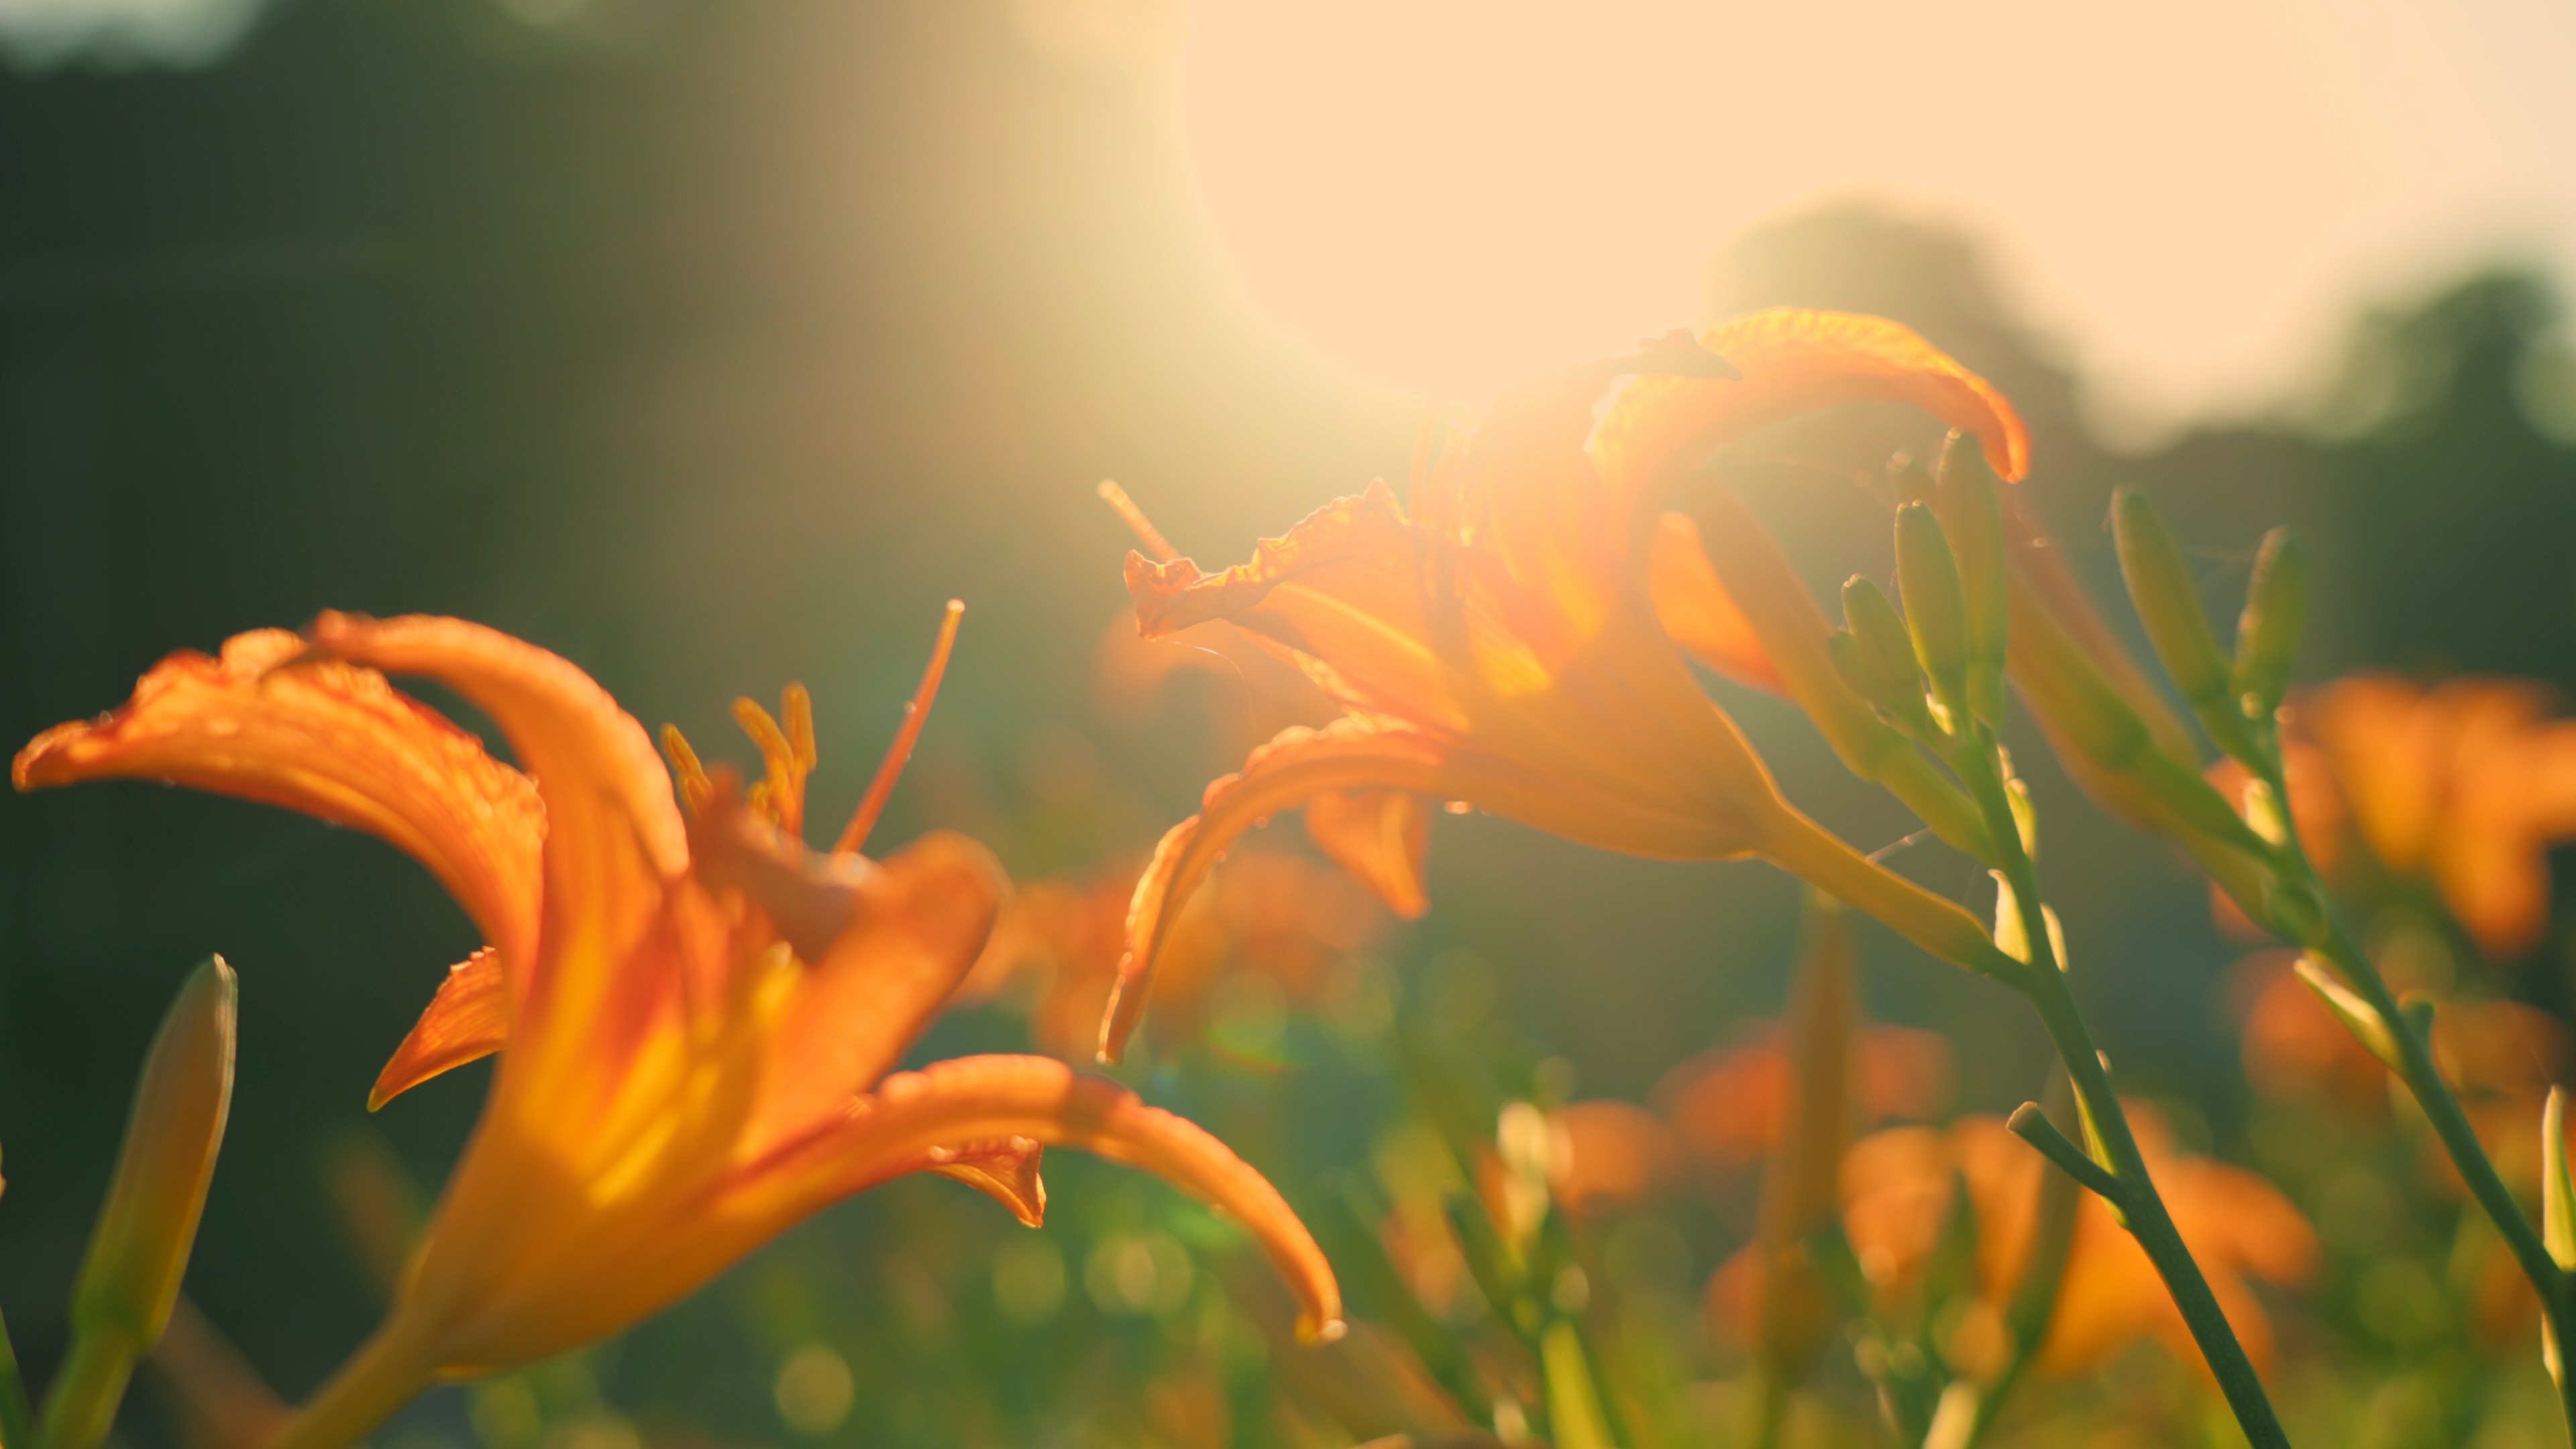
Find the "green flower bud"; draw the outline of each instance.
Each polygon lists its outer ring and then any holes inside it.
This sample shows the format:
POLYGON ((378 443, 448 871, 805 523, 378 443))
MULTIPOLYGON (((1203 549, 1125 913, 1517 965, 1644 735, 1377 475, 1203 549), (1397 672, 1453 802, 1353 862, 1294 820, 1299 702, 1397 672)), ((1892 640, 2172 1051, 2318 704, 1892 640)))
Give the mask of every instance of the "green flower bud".
POLYGON ((1968 696, 1976 716, 1992 725, 2000 725, 2003 710, 2007 641, 2007 556, 1999 486, 1973 434, 1952 433, 1941 461, 1934 507, 1957 553, 1965 599, 1969 639, 1968 696))
POLYGON ((2306 601, 2305 548, 2285 529, 2274 529, 2265 537, 2255 565, 2237 635, 2237 654, 2231 678, 2238 708, 2246 718, 2268 718, 2280 705, 2303 630, 2306 601))
POLYGON ((139 1080, 119 1160, 73 1290, 71 1350, 46 1399, 41 1437, 46 1449, 88 1449, 106 1435, 136 1358, 160 1338, 175 1304, 226 1122, 233 1076, 237 988, 234 973, 220 957, 209 957, 184 982, 152 1045, 139 1080))
POLYGON ((1966 600, 1957 558, 1940 523, 1926 504, 1909 502, 1897 511, 1896 546, 1899 580, 1915 653, 1940 702, 1956 717, 1963 720, 1967 710, 1967 679, 1970 650, 1966 600))
POLYGON ((2297 977, 2359 1042, 2392 1072, 2404 1073, 2405 1067, 2396 1036, 2383 1015, 2304 954, 2293 962, 2297 977))
POLYGON ((2220 650, 2199 601, 2182 550, 2159 513, 2143 494, 2125 486, 2114 495, 2113 518, 2118 557, 2130 595, 2164 669, 2221 750, 2237 758, 2250 758, 2254 747, 2238 702, 2231 663, 2220 650))
POLYGON ((2542 1132, 2544 1215, 2544 1241, 2552 1258, 2562 1269, 2576 1267, 2576 1184, 2571 1184, 2565 1145, 2565 1094, 2561 1087, 2552 1086, 2545 1103, 2542 1132))
POLYGON ((1904 621, 1882 591, 1866 577, 1855 575, 1845 585, 1842 596, 1847 627, 1834 637, 1851 642, 1834 645, 1838 670, 1862 695, 1922 735, 1933 732, 1922 680, 1904 621))

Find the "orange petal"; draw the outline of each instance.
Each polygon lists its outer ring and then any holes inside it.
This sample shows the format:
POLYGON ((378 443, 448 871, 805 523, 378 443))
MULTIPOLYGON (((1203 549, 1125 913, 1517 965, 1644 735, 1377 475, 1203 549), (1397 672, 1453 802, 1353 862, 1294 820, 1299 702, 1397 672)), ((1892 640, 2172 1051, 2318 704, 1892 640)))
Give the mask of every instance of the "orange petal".
POLYGON ((1788 693, 1779 671, 1749 617, 1720 580, 1701 541, 1697 526, 1686 514, 1666 513, 1658 519, 1650 543, 1648 589, 1657 617, 1674 643, 1706 667, 1732 679, 1777 693, 1788 693))
POLYGON ((1583 369, 1555 374, 1509 392, 1495 402, 1470 440, 1463 463, 1462 502, 1476 535, 1503 563, 1519 592, 1544 600, 1573 637, 1587 639, 1628 599, 1627 572, 1635 520, 1633 502, 1617 496, 1586 449, 1596 402, 1609 383, 1598 371, 1583 369))
POLYGON ((1657 1195, 1669 1184, 1679 1153, 1677 1138, 1661 1118, 1643 1108, 1625 1102, 1605 1099, 1571 1102, 1551 1113, 1550 1187, 1557 1199, 1578 1216, 1599 1209, 1633 1205, 1657 1195))
MULTIPOLYGON (((1474 804, 1510 819, 1595 847, 1663 859, 1735 859, 1765 845, 1785 822, 1776 796, 1727 799, 1678 775, 1659 780, 1660 789, 1623 790, 1580 775, 1547 773, 1481 747, 1447 740, 1400 722, 1351 715, 1320 730, 1292 727, 1249 756, 1242 771, 1209 784, 1199 814, 1167 831, 1137 885, 1129 913, 1120 978, 1101 1037, 1102 1059, 1115 1062, 1145 1009, 1145 994, 1174 917, 1236 837, 1270 817, 1328 792, 1386 790, 1474 804)), ((1728 721, 1703 701, 1701 719, 1714 724, 1750 764, 1754 785, 1767 792, 1770 782, 1728 721)))
POLYGON ((517 952, 533 950, 538 906, 538 860, 546 824, 527 777, 490 757, 478 739, 365 668, 307 657, 303 639, 281 630, 237 634, 215 659, 192 651, 175 652, 142 677, 128 703, 99 720, 61 724, 34 739, 15 759, 12 778, 20 790, 112 777, 155 779, 290 808, 377 835, 422 861, 464 907, 487 942, 517 952))
POLYGON ((1636 378, 1623 390, 1593 439, 1593 453, 1630 513, 1650 505, 1676 469, 1693 467, 1720 448, 1772 423, 1831 406, 1866 401, 1911 403, 1959 430, 1976 434, 1992 469, 2007 482, 2021 479, 2028 467, 2028 437, 2022 422, 2000 392, 1902 324, 1874 316, 1777 307, 1735 319, 1701 334, 1700 345, 1730 361, 1743 374, 1740 382, 1653 374, 1636 378))
POLYGON ((1300 1336, 1308 1341, 1337 1339, 1343 1330, 1339 1289, 1326 1259, 1296 1215, 1264 1177, 1211 1135, 1185 1119, 1147 1105, 1114 1081, 1079 1073, 1052 1059, 1029 1056, 984 1056, 950 1060, 888 1078, 875 1093, 853 1104, 849 1122, 805 1149, 830 1164, 839 1184, 875 1181, 890 1164, 906 1161, 939 1144, 1023 1137, 1042 1143, 1072 1145, 1153 1172, 1231 1216, 1252 1234, 1301 1302, 1300 1336))
POLYGON ((1241 773, 1212 781, 1203 797, 1202 812, 1167 831, 1135 889, 1126 928, 1126 951, 1100 1039, 1103 1060, 1116 1060, 1143 1014, 1154 968, 1175 916, 1235 838, 1273 813, 1300 805, 1325 792, 1381 789, 1439 795, 1445 755, 1436 743, 1413 731, 1346 719, 1320 730, 1293 728, 1253 754, 1241 773))
POLYGON ((418 615, 384 620, 326 611, 311 626, 310 637, 321 650, 392 673, 425 675, 444 682, 494 719, 536 784, 547 818, 543 898, 545 949, 512 989, 527 1005, 516 1026, 523 1033, 544 1029, 560 1010, 572 1032, 617 989, 617 971, 656 920, 664 884, 687 869, 685 833, 669 779, 643 728, 585 673, 558 656, 492 629, 458 619, 418 615))
POLYGON ((1043 1224, 1047 1193, 1040 1172, 1044 1147, 1035 1140, 1021 1135, 989 1142, 969 1143, 956 1148, 934 1148, 926 1169, 973 1187, 1005 1205, 1024 1226, 1038 1227, 1043 1224))
MULTIPOLYGON (((1710 703, 1661 629, 1631 605, 1626 587, 1607 592, 1580 569, 1534 545, 1517 564, 1495 548, 1461 546, 1405 521, 1382 484, 1314 512, 1285 537, 1263 541, 1250 562, 1211 576, 1186 559, 1159 566, 1131 553, 1126 578, 1149 637, 1221 617, 1292 651, 1335 699, 1355 713, 1398 720, 1445 738, 1471 739, 1482 756, 1547 774, 1553 786, 1615 798, 1637 813, 1736 821, 1777 808, 1777 792, 1739 734, 1710 703)), ((1509 481, 1519 472, 1498 462, 1480 478, 1509 481)), ((1588 472, 1589 464, 1569 446, 1572 467, 1588 472)))
POLYGON ((1879 717, 1871 705, 1844 681, 1830 659, 1831 624, 1784 551, 1755 515, 1731 490, 1715 487, 1694 502, 1712 526, 1703 540, 1694 525, 1689 536, 1657 541, 1665 549, 1705 542, 1703 554, 1760 644, 1766 664, 1785 692, 1801 706, 1838 755, 1854 772, 1881 783, 1904 800, 1946 840, 1972 856, 1988 855, 1974 812, 1905 735, 1879 717))
POLYGON ((1344 706, 1460 729, 1465 724, 1438 641, 1425 565, 1446 547, 1434 534, 1407 522, 1387 487, 1375 482, 1362 495, 1335 500, 1310 514, 1283 536, 1261 540, 1249 562, 1209 576, 1187 558, 1159 564, 1131 551, 1125 566, 1125 582, 1137 605, 1137 623, 1146 639, 1159 639, 1212 619, 1228 619, 1257 635, 1294 651, 1319 683, 1344 706))
POLYGON ((2362 673, 2316 690, 2303 709, 2305 729, 2326 749, 2365 842, 2380 860, 2399 871, 2419 869, 2430 847, 2443 784, 2440 737, 2421 691, 2395 676, 2362 673))
POLYGON ((1391 911, 1404 919, 1419 919, 1429 909, 1423 869, 1430 821, 1429 802, 1422 796, 1395 791, 1326 791, 1308 799, 1304 811, 1307 834, 1328 857, 1370 888, 1391 911))
POLYGON ((960 833, 938 832, 921 838, 868 871, 857 886, 850 923, 799 981, 763 1055, 766 1074, 751 1140, 754 1144, 803 1130, 839 1108, 892 1067, 969 974, 984 949, 1008 887, 1000 866, 985 847, 960 833))
POLYGON ((497 1051, 505 1044, 508 1030, 507 986, 500 951, 485 947, 451 968, 425 1011, 382 1070, 369 1096, 369 1111, 376 1110, 397 1095, 433 1077, 497 1051))

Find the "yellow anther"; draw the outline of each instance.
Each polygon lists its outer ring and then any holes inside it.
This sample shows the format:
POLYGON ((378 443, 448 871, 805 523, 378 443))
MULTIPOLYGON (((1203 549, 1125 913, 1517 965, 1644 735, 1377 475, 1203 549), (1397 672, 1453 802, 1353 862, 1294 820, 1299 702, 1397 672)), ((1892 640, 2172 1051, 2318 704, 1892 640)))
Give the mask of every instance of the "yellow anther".
POLYGON ((678 782, 683 802, 693 813, 702 809, 712 793, 712 785, 700 759, 676 725, 666 723, 661 731, 660 744, 678 782))
POLYGON ((748 794, 753 809, 766 813, 785 834, 800 839, 806 766, 788 735, 763 707, 746 697, 734 700, 732 715, 763 756, 766 778, 748 794))

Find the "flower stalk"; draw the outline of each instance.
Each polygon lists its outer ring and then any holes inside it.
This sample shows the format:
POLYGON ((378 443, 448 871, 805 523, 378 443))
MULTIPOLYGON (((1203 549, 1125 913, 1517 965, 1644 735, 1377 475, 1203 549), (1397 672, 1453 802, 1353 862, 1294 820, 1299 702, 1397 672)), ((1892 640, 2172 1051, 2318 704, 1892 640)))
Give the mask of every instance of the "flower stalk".
MULTIPOLYGON (((2095 1168, 2107 1182, 2077 1173, 2080 1183, 2102 1195, 2157 1270, 2253 1449, 2286 1449, 2289 1442, 2247 1355, 2163 1202, 2128 1122, 2105 1062, 2077 1008, 2045 916, 2034 863, 2013 823, 2001 754, 1990 731, 1974 724, 1952 759, 1983 808, 2032 958, 2006 978, 2035 1008, 2059 1053, 2101 1158, 2095 1168)), ((2016 1129, 2041 1116, 2026 1106, 2015 1118, 2016 1129)))
MULTIPOLYGON (((2503 1181, 2435 1059, 2428 1035, 2429 1019, 2405 1009, 2336 908, 2289 808, 2289 783, 2280 732, 2281 706, 2305 615, 2303 551, 2288 530, 2276 529, 2265 538, 2256 563, 2227 680, 2232 699, 2194 699, 2215 744, 2246 768, 2269 811, 2253 812, 2262 878, 2250 891, 2241 881, 2219 880, 2251 917, 2328 968, 2354 1000, 2329 1003, 2349 1029, 2405 1083, 2479 1207, 2493 1223, 2540 1301, 2550 1355, 2576 1328, 2576 1277, 2553 1256, 2546 1238, 2503 1181), (2214 721, 2210 716, 2231 704, 2234 717, 2214 721)), ((2141 494, 2121 497, 2120 527, 2161 543, 2157 549, 2123 550, 2124 580, 2141 615, 2178 614, 2186 601, 2192 615, 2165 628, 2186 638, 2209 632, 2196 600, 2173 600, 2149 554, 2177 553, 2161 520, 2141 494)), ((2576 1434, 2576 1376, 2555 1373, 2572 1442, 2576 1434)), ((2178 668, 2161 633, 2152 629, 2169 672, 2178 668)))
MULTIPOLYGON (((2425 1018, 2406 1010, 2334 906, 2294 826, 2284 831, 2275 853, 2276 900, 2284 904, 2265 924, 2318 959, 2376 1016, 2379 1029, 2362 1040, 2394 1049, 2392 1068, 2406 1085, 2474 1199, 2499 1232, 2516 1263, 2539 1297, 2548 1342, 2563 1345, 2576 1328, 2576 1277, 2553 1256, 2542 1233, 2502 1179, 2433 1056, 2425 1018)), ((2243 762, 2279 801, 2288 799, 2276 722, 2269 712, 2254 724, 2253 758, 2243 762)), ((2556 1374, 2563 1416, 2576 1443, 2576 1376, 2556 1374)))
MULTIPOLYGON (((2032 1004, 2063 1061, 2095 1152, 2091 1173, 2059 1161, 2105 1200, 2151 1261, 2254 1449, 2285 1449, 2288 1442, 2253 1366, 2162 1200, 2113 1086, 2105 1059, 2094 1044, 2067 982, 2056 930, 2043 902, 2023 815, 2015 806, 2012 771, 1994 731, 1964 700, 1964 675, 1970 644, 1965 582, 1943 526, 1931 508, 1917 501, 1898 509, 1898 556, 1911 636, 1922 672, 1897 687, 1921 690, 1926 679, 1941 708, 1933 712, 1936 731, 1917 736, 1947 763, 1978 807, 2001 889, 1995 935, 1967 950, 1947 951, 1917 935, 1936 955, 2000 979, 2032 1004)), ((1978 479, 1963 477, 1947 501, 1961 514, 1978 479)), ((1871 902, 1845 894, 1845 901, 1877 914, 1871 902)), ((1980 586, 2000 593, 2004 581, 1987 577, 1980 586)), ((2117 722, 2124 712, 2105 706, 2102 717, 2117 722)), ((1988 555, 1981 567, 1999 570, 2003 560, 1988 555)))

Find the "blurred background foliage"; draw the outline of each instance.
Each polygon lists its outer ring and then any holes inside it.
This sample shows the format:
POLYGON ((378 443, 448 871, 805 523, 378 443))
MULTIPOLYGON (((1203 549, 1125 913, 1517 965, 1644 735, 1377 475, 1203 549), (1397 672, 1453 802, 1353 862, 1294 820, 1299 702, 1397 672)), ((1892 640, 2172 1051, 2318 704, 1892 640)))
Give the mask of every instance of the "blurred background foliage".
MULTIPOLYGON (((1096 662, 1119 610, 1125 534, 1092 485, 1118 477, 1186 553, 1228 562, 1330 495, 1406 470, 1416 412, 1280 341, 1241 303, 1195 208, 1147 38, 1051 22, 1046 4, 307 3, 279 5, 235 53, 199 69, 64 64, 0 78, 0 535, 6 591, 0 732, 12 740, 111 703, 161 653, 334 608, 471 615, 571 656, 649 724, 672 719, 717 755, 729 698, 809 682, 822 738, 819 812, 854 801, 952 594, 970 604, 958 661, 882 840, 940 823, 981 834, 1025 882, 1115 869, 1239 758, 1244 700, 1218 677, 1103 709, 1096 662)), ((61 1350, 62 1304, 144 1043, 180 974, 214 948, 242 973, 239 1095, 187 1291, 281 1393, 307 1391, 374 1320, 381 1277, 348 1227, 438 1179, 473 1119, 480 1067, 366 1117, 365 1087, 444 969, 476 943, 430 879, 375 841, 198 795, 127 786, 0 803, 0 1298, 37 1377, 61 1350)), ((2086 431, 2080 381, 2000 298, 1973 238, 1850 206, 1791 217, 1735 240, 1710 265, 1713 309, 1796 302, 1897 316, 2007 390, 2033 425, 2036 509, 2106 599, 2116 597, 2104 506, 2128 482, 2166 506, 2229 618, 2261 531, 2288 522, 2313 540, 2318 594, 2306 678, 2368 665, 2576 679, 2576 384, 2550 279, 2507 272, 2453 279, 2357 316, 2343 364, 2300 409, 2115 453, 2086 431)), ((1033 1236, 945 1182, 905 1182, 825 1215, 629 1339, 562 1365, 425 1400, 391 1437, 505 1449, 613 1449, 636 1442, 1267 1443, 1272 1387, 1303 1373, 1217 1223, 1149 1182, 1066 1154, 1050 1164, 1055 1221, 1033 1236)), ((1311 1208, 1399 1119, 1390 1023, 1423 1016, 1559 1094, 1640 1100, 1679 1063, 1780 1010, 1798 900, 1778 873, 1615 860, 1489 820, 1443 821, 1432 855, 1433 915, 1340 940, 1306 996, 1223 995, 1129 1073, 1157 1099, 1210 1123, 1311 1208)), ((2192 876, 2078 799, 2029 745, 2071 957, 2107 1048, 2195 1151, 2248 1155, 2227 943, 2192 876)), ((1865 932, 1869 1013, 1959 1042, 1956 1107, 2007 1111, 2041 1080, 2045 1043, 2000 995, 1865 932)), ((1818 586, 1886 567, 1883 513, 1810 469, 1755 492, 1818 586)), ((1795 798, 1868 849, 1903 833, 1896 807, 1849 780, 1786 705, 1726 693, 1795 798)), ((1688 1206, 1609 1242, 1686 1334, 1695 1287, 1746 1232, 1746 1203, 1688 1206)), ((1009 992, 945 1021, 924 1051, 1021 1047, 1029 1034, 1009 992)), ((2564 931, 2493 990, 2563 1017, 2574 958, 2564 931)), ((1928 440, 1910 423, 1817 436, 1814 460, 1846 473, 1928 440)), ((1973 869, 1930 848, 1901 858, 1964 899, 1973 869)), ((124 1432, 163 1443, 175 1422, 140 1395, 124 1432)))

